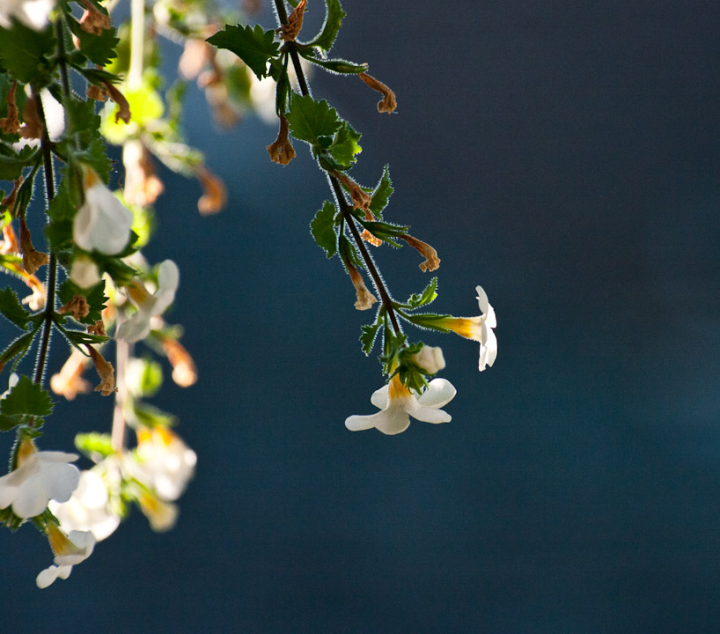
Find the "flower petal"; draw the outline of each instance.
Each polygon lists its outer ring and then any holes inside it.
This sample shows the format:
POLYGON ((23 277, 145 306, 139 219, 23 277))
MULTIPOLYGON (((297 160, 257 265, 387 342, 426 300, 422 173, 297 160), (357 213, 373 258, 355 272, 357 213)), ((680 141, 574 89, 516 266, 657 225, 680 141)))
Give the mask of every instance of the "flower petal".
POLYGON ((43 465, 42 470, 42 476, 45 489, 49 499, 53 499, 61 503, 68 501, 77 487, 79 482, 80 473, 76 466, 65 463, 57 463, 51 462, 43 465))
POLYGON ((391 407, 375 415, 375 427, 381 432, 387 435, 395 435, 403 432, 410 426, 410 420, 407 411, 402 407, 391 407))
POLYGON ((116 333, 115 338, 119 340, 124 340, 130 343, 134 343, 146 338, 150 331, 150 314, 140 309, 119 326, 116 333))
POLYGON ((450 422, 451 420, 451 416, 443 410, 432 407, 420 407, 409 414, 420 421, 430 423, 436 424, 450 422))
MULTIPOLYGON (((428 383, 428 387, 424 393, 417 399, 418 404, 425 408, 429 407, 436 408, 442 407, 448 403, 453 399, 457 392, 453 385, 445 379, 434 379, 428 383)), ((410 413, 417 418, 414 411, 410 413)), ((429 423, 434 421, 425 421, 429 423)))
POLYGON ((12 505, 13 511, 18 517, 25 518, 35 517, 45 510, 50 499, 44 485, 41 475, 38 473, 28 478, 18 489, 16 497, 12 505))
POLYGON ((485 343, 481 343, 480 348, 479 371, 484 371, 487 367, 491 367, 495 362, 497 355, 497 341, 495 333, 492 329, 487 329, 485 343))
POLYGON ((43 570, 37 575, 36 582, 38 588, 43 589, 49 587, 58 577, 60 568, 52 564, 51 566, 43 570))
POLYGON ((388 408, 389 404, 389 385, 387 384, 379 389, 375 391, 371 397, 371 403, 379 409, 383 410, 388 408))
POLYGON ((383 413, 379 412, 372 415, 354 415, 347 418, 344 425, 351 431, 360 431, 374 428, 376 424, 376 417, 383 413))

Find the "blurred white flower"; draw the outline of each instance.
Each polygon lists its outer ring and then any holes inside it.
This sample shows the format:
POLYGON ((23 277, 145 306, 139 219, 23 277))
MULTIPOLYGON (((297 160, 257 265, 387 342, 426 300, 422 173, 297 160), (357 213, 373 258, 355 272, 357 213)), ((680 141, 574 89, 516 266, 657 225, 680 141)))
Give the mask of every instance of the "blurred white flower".
POLYGON ((67 535, 60 529, 52 523, 48 523, 47 528, 48 541, 55 556, 53 565, 39 573, 36 579, 36 583, 40 589, 50 586, 57 578, 67 579, 72 571, 72 566, 80 563, 86 559, 92 554, 96 541, 91 532, 73 530, 67 535))
POLYGON ((188 447, 182 439, 169 429, 161 427, 156 427, 152 429, 142 428, 137 429, 138 445, 134 453, 134 460, 129 461, 128 466, 134 477, 147 486, 153 489, 162 500, 169 501, 177 500, 181 496, 194 473, 197 457, 194 451, 188 447))
POLYGON ((450 330, 463 337, 480 342, 479 370, 483 371, 494 364, 497 356, 497 339, 493 330, 497 325, 497 321, 495 311, 489 303, 487 295, 481 286, 477 286, 476 291, 481 315, 477 317, 465 318, 448 317, 438 322, 441 326, 450 330))
POLYGON ((13 372, 9 377, 8 385, 8 389, 0 395, 0 400, 6 398, 11 391, 17 384, 19 381, 19 375, 13 372))
POLYGON ((73 223, 73 240, 81 248, 88 252, 95 250, 106 255, 114 255, 120 253, 128 244, 130 237, 133 220, 132 214, 113 194, 102 182, 97 174, 90 167, 85 167, 83 180, 85 199, 84 203, 78 210, 73 223))
POLYGON ((413 362, 429 374, 435 374, 446 366, 442 350, 440 347, 423 346, 421 350, 411 358, 413 362))
POLYGON ((54 0, 0 0, 0 26, 7 29, 12 27, 11 17, 15 18, 29 28, 39 31, 43 30, 49 23, 49 15, 55 5, 54 0))
POLYGON ((410 425, 409 416, 421 421, 435 424, 449 422, 452 416, 440 409, 454 398, 456 391, 450 382, 444 379, 435 379, 430 382, 427 389, 419 397, 401 383, 399 376, 395 374, 387 385, 373 393, 371 403, 382 410, 378 413, 364 416, 354 415, 346 419, 345 424, 350 431, 357 431, 376 428, 384 434, 393 435, 405 431, 410 425))
POLYGON ((175 526, 179 512, 177 505, 163 501, 158 497, 149 493, 142 493, 138 499, 141 510, 148 519, 152 530, 156 532, 165 532, 170 530, 175 526))
POLYGON ((36 581, 38 588, 43 589, 51 585, 57 579, 67 579, 70 575, 72 571, 72 566, 68 565, 60 566, 51 565, 49 568, 45 569, 38 574, 36 581))
POLYGON ((179 283, 179 271, 177 265, 171 260, 166 260, 160 264, 158 276, 158 288, 153 295, 149 292, 141 281, 135 279, 127 288, 127 292, 131 300, 137 307, 137 311, 126 321, 121 324, 116 333, 116 338, 125 340, 130 344, 144 339, 150 332, 150 321, 153 317, 161 315, 174 300, 179 283))
POLYGON ((18 452, 17 469, 0 478, 0 508, 4 509, 12 505, 13 513, 21 518, 35 517, 46 509, 50 500, 65 502, 69 500, 79 481, 79 470, 69 463, 77 460, 78 455, 61 452, 42 451, 38 452, 31 440, 26 439, 21 442, 18 452))
POLYGON ((81 472, 78 486, 70 499, 64 503, 50 502, 50 509, 60 522, 61 528, 66 531, 89 531, 98 542, 104 540, 114 532, 120 523, 120 518, 109 511, 109 496, 107 487, 101 476, 93 470, 81 472))
POLYGON ((91 259, 85 256, 77 256, 71 265, 70 276, 71 281, 81 288, 89 288, 99 283, 101 278, 100 277, 97 266, 91 259))

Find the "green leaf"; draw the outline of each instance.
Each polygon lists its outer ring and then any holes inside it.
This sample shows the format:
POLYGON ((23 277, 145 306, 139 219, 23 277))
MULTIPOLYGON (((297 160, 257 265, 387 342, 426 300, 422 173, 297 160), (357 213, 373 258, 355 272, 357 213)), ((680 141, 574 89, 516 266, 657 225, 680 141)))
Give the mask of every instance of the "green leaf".
POLYGON ((5 365, 14 359, 16 359, 14 366, 16 366, 29 350, 37 331, 33 331, 25 334, 13 341, 0 355, 0 370, 5 367, 5 365))
POLYGON ((0 28, 0 64, 11 75, 24 83, 33 82, 50 70, 48 59, 55 51, 56 38, 50 26, 39 32, 25 26, 15 20, 11 29, 0 28))
POLYGON ((10 181, 15 180, 21 175, 24 168, 35 162, 40 150, 27 146, 17 153, 4 146, 0 152, 0 180, 5 180, 10 181))
POLYGON ((51 221, 45 228, 45 235, 53 250, 59 250, 61 249, 73 241, 73 221, 64 219, 51 221))
POLYGON ((437 293, 438 277, 433 277, 421 294, 412 294, 405 304, 411 309, 414 309, 431 303, 437 298, 437 293))
POLYGON ((386 165, 381 178, 372 194, 372 198, 369 207, 370 211, 377 217, 382 217, 382 213, 388 203, 390 197, 394 190, 389 175, 389 165, 386 165))
POLYGON ((105 281, 101 280, 98 284, 88 289, 84 289, 73 283, 70 279, 67 279, 60 285, 58 294, 61 304, 65 304, 71 301, 75 295, 81 295, 85 297, 89 305, 90 311, 87 316, 79 320, 80 323, 91 325, 102 319, 101 313, 108 299, 105 295, 105 281))
POLYGON ((17 384, 13 387, 8 395, 0 401, 0 413, 6 416, 15 416, 20 415, 42 417, 50 415, 53 409, 53 405, 52 400, 48 392, 43 389, 39 384, 33 382, 26 376, 21 376, 17 384))
POLYGON ((325 201, 323 206, 317 213, 311 223, 311 233, 317 244, 326 252, 327 258, 333 257, 337 252, 337 245, 338 237, 335 228, 334 223, 336 212, 335 206, 329 201, 325 201))
POLYGON ((144 403, 135 402, 133 406, 133 411, 136 417, 141 424, 149 428, 156 427, 169 427, 175 425, 177 421, 176 417, 157 408, 148 404, 144 403))
POLYGON ((65 335, 71 344, 87 356, 87 352, 83 348, 79 347, 84 344, 94 344, 103 343, 109 340, 110 336, 95 335, 82 331, 69 330, 62 327, 60 327, 61 332, 65 335))
POLYGON ((330 139, 338 130, 341 126, 341 121, 335 109, 330 107, 325 99, 319 102, 314 100, 310 95, 304 97, 293 94, 290 103, 290 109, 286 116, 289 124, 291 134, 297 139, 308 142, 313 147, 318 146, 322 148, 330 145, 330 139))
POLYGON ((205 41, 219 48, 230 50, 243 60, 260 80, 267 75, 267 64, 270 59, 277 56, 280 44, 274 41, 275 34, 273 30, 264 31, 260 25, 253 27, 236 25, 238 26, 227 25, 224 30, 219 31, 205 41))
POLYGON ((311 50, 306 49, 302 52, 304 58, 310 62, 319 66, 330 72, 341 74, 358 74, 366 72, 369 66, 366 63, 358 64, 342 59, 324 59, 315 56, 311 50))
POLYGON ((363 150, 358 143, 362 135, 356 132, 349 123, 344 121, 342 126, 338 132, 332 145, 328 150, 337 166, 343 169, 349 169, 356 161, 355 156, 363 150))
POLYGON ((343 19, 346 15, 341 6, 339 0, 326 0, 327 9, 326 18, 320 33, 309 45, 319 48, 325 52, 329 52, 333 45, 341 26, 343 19))
POLYGON ((78 38, 80 45, 80 51, 85 57, 98 66, 107 66, 116 56, 115 49, 120 41, 116 36, 116 30, 113 28, 102 30, 100 35, 86 32, 76 20, 68 17, 67 22, 69 27, 73 34, 78 38))
POLYGON ((383 322, 380 320, 372 325, 365 325, 361 326, 362 333, 360 337, 361 346, 364 353, 367 357, 371 352, 380 328, 383 322))
POLYGON ((342 256, 343 264, 345 265, 348 259, 356 268, 364 268, 364 265, 355 247, 344 234, 339 235, 339 243, 338 250, 342 256))
POLYGON ((24 330, 31 315, 25 308, 23 308, 16 294, 11 288, 7 288, 0 290, 0 312, 11 322, 20 328, 24 330))
POLYGON ((382 221, 367 221, 363 218, 358 218, 358 220, 365 229, 388 244, 399 249, 402 245, 394 240, 397 238, 407 234, 409 227, 389 223, 382 221))
POLYGON ((93 459, 98 456, 102 459, 113 454, 114 452, 110 435, 93 432, 89 433, 80 433, 76 434, 74 442, 76 448, 87 456, 88 458, 93 459))
POLYGON ((441 324, 443 320, 454 317, 452 315, 444 314, 434 314, 430 313, 416 314, 410 314, 406 313, 402 316, 415 325, 420 327, 447 333, 452 332, 441 324))

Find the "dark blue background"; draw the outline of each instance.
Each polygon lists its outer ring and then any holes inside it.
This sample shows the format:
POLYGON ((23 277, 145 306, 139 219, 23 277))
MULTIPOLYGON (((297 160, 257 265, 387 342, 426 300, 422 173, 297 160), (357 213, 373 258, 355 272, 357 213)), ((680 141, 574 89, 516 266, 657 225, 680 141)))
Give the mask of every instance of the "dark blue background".
MULTIPOLYGON (((346 431, 345 416, 375 411, 368 398, 383 383, 377 362, 363 358, 356 340, 367 315, 353 310, 354 290, 336 261, 328 262, 307 234, 309 221, 329 192, 305 148, 287 169, 270 163, 265 148, 276 132, 252 117, 231 134, 212 132, 200 93, 191 93, 186 127, 191 141, 207 148, 209 165, 229 183, 230 207, 218 217, 200 218, 190 202, 199 194, 196 184, 165 174, 168 191, 159 204, 160 231, 147 253, 153 261, 174 257, 182 271, 181 293, 170 319, 186 325, 185 343, 199 362, 201 382, 187 391, 169 384, 155 402, 181 415, 180 432, 199 455, 198 475, 183 498, 180 522, 170 535, 154 535, 138 512, 65 581, 39 592, 33 579, 52 557, 45 541, 31 528, 0 536, 3 631, 316 633, 525 632, 717 632, 720 615, 720 418, 719 289, 720 125, 720 6, 715 0, 380 2, 344 0, 347 17, 335 53, 361 62, 398 93, 398 115, 377 115, 376 96, 356 79, 314 75, 315 96, 327 99, 365 135, 357 178, 372 185, 388 161, 397 190, 386 215, 433 244, 441 256, 439 311, 477 315, 474 286, 482 283, 498 313, 499 358, 492 370, 477 374, 477 343, 423 333, 426 342, 443 346, 457 397, 447 408, 454 421, 441 427, 414 422, 400 437, 346 431)), ((42 446, 67 449, 76 430, 109 429, 111 405, 95 396, 57 408, 42 446)), ((401 298, 425 284, 416 252, 381 250, 375 256, 393 292, 401 298)), ((320 1, 310 2, 308 29, 322 20, 320 1)), ((61 364, 65 345, 58 341, 52 367, 61 364)))

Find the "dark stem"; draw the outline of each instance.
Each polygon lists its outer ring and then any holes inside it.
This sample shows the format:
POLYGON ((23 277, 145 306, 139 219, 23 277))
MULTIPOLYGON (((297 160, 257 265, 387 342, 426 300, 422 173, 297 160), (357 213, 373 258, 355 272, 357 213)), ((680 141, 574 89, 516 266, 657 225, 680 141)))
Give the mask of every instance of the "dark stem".
MULTIPOLYGON (((398 335, 402 332, 396 317, 392 301, 380 275, 358 231, 355 220, 351 213, 343 192, 338 181, 333 175, 327 173, 345 221, 361 254, 367 268, 390 318, 393 328, 398 335)), ((294 42, 290 42, 288 48, 303 96, 308 96, 310 92, 297 52, 294 47, 294 42)), ((285 25, 288 19, 284 0, 274 0, 280 22, 285 25)))
MULTIPOLYGON (((42 337, 37 360, 34 379, 35 383, 42 383, 48 352, 54 312, 57 275, 57 257, 55 251, 51 249, 45 288, 47 293, 42 337)), ((44 166, 45 182, 48 204, 54 199, 55 193, 51 145, 48 134, 44 110, 39 94, 33 91, 32 97, 36 103, 38 112, 42 125, 42 138, 41 142, 44 166)))

